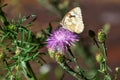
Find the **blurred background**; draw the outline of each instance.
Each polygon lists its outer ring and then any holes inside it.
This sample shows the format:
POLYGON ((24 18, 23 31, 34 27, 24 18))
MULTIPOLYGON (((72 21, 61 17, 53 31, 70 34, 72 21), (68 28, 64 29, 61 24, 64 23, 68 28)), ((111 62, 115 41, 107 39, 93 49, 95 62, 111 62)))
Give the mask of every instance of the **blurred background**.
MULTIPOLYGON (((90 29, 95 31, 96 32, 104 26, 104 24, 109 23, 111 27, 110 30, 110 31, 107 37, 107 41, 108 55, 108 62, 109 66, 113 69, 117 66, 120 66, 120 60, 119 62, 120 56, 120 0, 71 0, 70 4, 69 9, 65 11, 67 12, 75 6, 80 6, 82 11, 83 18, 85 26, 85 31, 80 35, 85 38, 89 38, 88 34, 88 30, 90 29), (76 3, 73 2, 76 1, 76 3)), ((19 15, 19 14, 27 16, 28 15, 33 14, 37 15, 38 18, 37 19, 31 28, 32 31, 36 33, 41 31, 43 29, 48 27, 48 23, 52 21, 60 21, 62 15, 59 15, 57 11, 52 10, 51 5, 50 7, 49 3, 45 4, 44 3, 45 0, 5 0, 3 1, 9 5, 5 7, 4 10, 6 14, 9 19, 13 18, 17 19, 19 15), (43 1, 43 3, 41 2, 43 1), (50 8, 47 8, 48 7, 50 8)), ((56 62, 49 61, 53 64, 56 62)), ((32 67, 36 68, 38 67, 34 66, 32 67)), ((47 1, 52 1, 53 0, 50 0, 47 1)), ((70 1, 70 0, 66 0, 66 1, 70 1)), ((55 22, 53 25, 56 24, 55 22)), ((54 27, 56 27, 55 25, 54 27)), ((71 80, 73 80, 72 78, 71 80)), ((89 40, 88 41, 89 43, 89 40)))

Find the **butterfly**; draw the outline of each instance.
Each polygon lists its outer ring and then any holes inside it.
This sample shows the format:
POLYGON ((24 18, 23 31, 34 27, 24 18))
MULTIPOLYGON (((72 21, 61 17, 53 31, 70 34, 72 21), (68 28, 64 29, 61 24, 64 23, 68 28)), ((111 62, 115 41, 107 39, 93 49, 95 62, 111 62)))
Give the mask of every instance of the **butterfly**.
POLYGON ((80 7, 76 7, 71 10, 65 15, 60 23, 64 29, 70 30, 72 32, 78 33, 78 34, 82 32, 83 32, 84 28, 84 24, 83 23, 81 11, 80 7))

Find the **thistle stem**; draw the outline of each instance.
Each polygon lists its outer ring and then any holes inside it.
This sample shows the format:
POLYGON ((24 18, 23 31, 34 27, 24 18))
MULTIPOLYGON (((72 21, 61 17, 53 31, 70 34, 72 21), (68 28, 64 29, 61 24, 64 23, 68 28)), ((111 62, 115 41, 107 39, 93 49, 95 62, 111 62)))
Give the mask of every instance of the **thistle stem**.
POLYGON ((65 63, 59 63, 60 66, 66 71, 77 79, 80 80, 83 78, 76 72, 65 63))
POLYGON ((114 79, 112 80, 118 80, 118 76, 120 68, 120 67, 116 67, 115 70, 114 79))
POLYGON ((93 40, 99 49, 99 45, 95 38, 93 38, 93 40))
POLYGON ((70 48, 68 48, 68 51, 73 59, 73 60, 77 66, 78 70, 80 71, 75 73, 77 73, 77 74, 83 78, 83 79, 88 80, 84 75, 83 73, 84 71, 79 65, 77 58, 74 56, 70 48))
POLYGON ((102 64, 103 66, 103 70, 105 71, 103 71, 105 75, 105 80, 111 80, 111 79, 110 75, 108 71, 107 60, 107 49, 105 43, 105 42, 102 43, 103 51, 103 55, 104 59, 102 64))

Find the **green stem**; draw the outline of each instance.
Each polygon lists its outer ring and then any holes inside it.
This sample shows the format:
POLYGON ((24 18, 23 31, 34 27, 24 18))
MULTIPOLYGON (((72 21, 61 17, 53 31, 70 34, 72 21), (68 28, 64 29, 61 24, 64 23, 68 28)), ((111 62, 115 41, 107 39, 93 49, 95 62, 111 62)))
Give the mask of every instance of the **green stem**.
POLYGON ((107 70, 107 50, 105 46, 105 43, 102 43, 103 51, 104 63, 104 67, 106 73, 107 70))
POLYGON ((76 73, 80 74, 78 75, 81 76, 83 79, 88 80, 84 75, 83 73, 84 71, 79 65, 77 58, 74 56, 70 48, 68 48, 68 51, 73 59, 73 60, 77 66, 77 67, 79 71, 76 73))
POLYGON ((107 60, 107 49, 105 43, 105 42, 102 43, 103 51, 103 55, 104 59, 102 63, 103 67, 103 70, 105 71, 103 71, 105 75, 105 80, 111 80, 111 79, 110 75, 108 71, 107 60))
POLYGON ((93 40, 99 49, 99 45, 96 39, 94 37, 93 40))
POLYGON ((115 70, 114 79, 112 80, 118 80, 118 76, 120 68, 120 67, 116 67, 115 70))
POLYGON ((80 75, 71 68, 65 63, 59 63, 60 66, 66 71, 77 79, 80 80, 82 79, 80 75))
POLYGON ((102 43, 104 53, 103 51, 103 53, 106 60, 107 60, 107 49, 105 43, 106 42, 102 43))
POLYGON ((22 61, 21 66, 23 70, 23 72, 25 76, 27 79, 28 80, 37 80, 37 79, 29 63, 30 62, 26 62, 22 61))

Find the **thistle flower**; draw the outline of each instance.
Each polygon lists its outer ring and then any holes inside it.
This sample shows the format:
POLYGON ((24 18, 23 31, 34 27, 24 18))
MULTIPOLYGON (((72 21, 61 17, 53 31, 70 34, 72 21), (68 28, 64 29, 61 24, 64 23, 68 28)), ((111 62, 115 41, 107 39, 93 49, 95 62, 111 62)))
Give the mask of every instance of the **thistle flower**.
POLYGON ((106 38, 106 36, 105 32, 101 29, 98 33, 98 41, 102 43, 103 42, 105 42, 106 38))
POLYGON ((56 51, 61 53, 65 52, 68 48, 68 47, 72 46, 75 42, 79 40, 79 39, 78 35, 68 30, 63 28, 58 28, 60 29, 55 30, 50 36, 47 41, 47 48, 53 51, 56 51))

